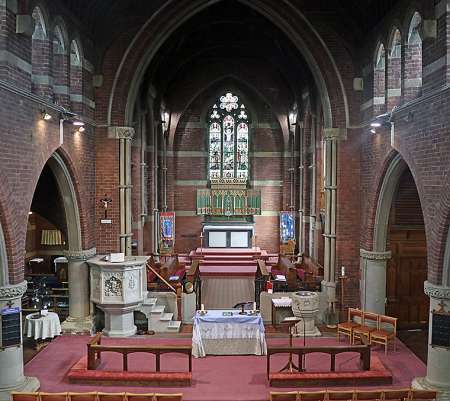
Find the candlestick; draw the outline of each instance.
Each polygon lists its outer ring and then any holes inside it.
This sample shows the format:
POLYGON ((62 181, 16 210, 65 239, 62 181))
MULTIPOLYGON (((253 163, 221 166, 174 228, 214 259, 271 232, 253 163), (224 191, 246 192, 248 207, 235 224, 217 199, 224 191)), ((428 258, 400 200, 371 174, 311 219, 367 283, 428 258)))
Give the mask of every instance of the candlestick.
POLYGON ((341 276, 344 277, 345 275, 345 268, 343 265, 341 268, 341 276))
POLYGON ((201 311, 204 311, 205 309, 204 304, 201 304, 201 311))
POLYGON ((253 302, 253 311, 256 311, 256 302, 253 302))

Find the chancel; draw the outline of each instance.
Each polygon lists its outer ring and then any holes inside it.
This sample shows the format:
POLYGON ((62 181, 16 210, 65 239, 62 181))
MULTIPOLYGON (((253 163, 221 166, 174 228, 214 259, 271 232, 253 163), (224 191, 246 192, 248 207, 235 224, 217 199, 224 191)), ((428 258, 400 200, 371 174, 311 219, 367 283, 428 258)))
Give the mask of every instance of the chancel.
POLYGON ((163 0, 0 0, 0 401, 132 401, 397 400, 450 400, 450 195, 449 86, 450 12, 446 0, 337 0, 333 1, 163 0))

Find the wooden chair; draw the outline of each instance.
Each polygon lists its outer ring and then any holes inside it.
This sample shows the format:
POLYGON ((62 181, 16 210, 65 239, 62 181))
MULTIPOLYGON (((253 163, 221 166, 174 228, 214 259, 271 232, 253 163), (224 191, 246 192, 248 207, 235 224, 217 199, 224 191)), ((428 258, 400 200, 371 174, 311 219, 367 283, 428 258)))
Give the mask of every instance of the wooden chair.
POLYGON ((11 392, 11 400, 14 401, 40 401, 39 394, 38 392, 11 392))
POLYGON ((153 401, 154 399, 154 393, 135 394, 136 393, 126 393, 127 401, 153 401))
POLYGON ((410 400, 411 394, 411 390, 409 389, 396 389, 392 390, 385 390, 384 393, 384 400, 389 401, 406 401, 410 400))
POLYGON ((67 392, 53 393, 41 392, 39 393, 40 397, 40 400, 43 401, 68 401, 68 394, 67 392))
POLYGON ((370 333, 370 344, 375 343, 379 344, 384 345, 385 349, 385 354, 387 354, 388 344, 391 339, 394 346, 394 352, 396 349, 396 342, 397 318, 392 317, 383 315, 379 315, 378 328, 370 333))
POLYGON ((167 394, 155 393, 154 396, 153 401, 182 401, 183 397, 183 394, 181 393, 167 394))
POLYGON ((298 393, 299 399, 299 401, 327 401, 328 397, 328 393, 325 391, 316 391, 314 392, 300 392, 298 393))
POLYGON ((412 390, 410 400, 413 401, 425 401, 436 400, 437 395, 437 391, 425 390, 412 390))
POLYGON ((348 390, 346 391, 328 391, 328 397, 327 397, 329 401, 353 401, 354 399, 354 391, 348 390))
POLYGON ((354 401, 372 401, 381 400, 384 396, 383 391, 379 390, 378 391, 374 390, 365 390, 367 391, 362 390, 360 391, 355 391, 354 401))
POLYGON ((378 324, 379 316, 378 314, 371 312, 363 312, 362 324, 354 328, 352 334, 352 339, 351 343, 355 345, 355 339, 359 339, 364 344, 364 337, 367 338, 368 343, 370 344, 370 337, 371 333, 379 328, 378 324))
POLYGON ((337 340, 340 341, 340 334, 344 335, 349 337, 350 343, 352 342, 353 332, 354 328, 358 327, 362 324, 363 318, 363 312, 359 309, 352 308, 348 308, 348 313, 347 322, 339 323, 337 327, 337 340), (358 317, 361 321, 361 323, 358 323, 353 320, 358 317))
POLYGON ((118 393, 107 393, 99 392, 97 393, 98 401, 126 401, 125 393, 124 392, 118 393))
POLYGON ((93 392, 79 393, 70 392, 68 393, 69 401, 97 401, 97 392, 93 392))
POLYGON ((300 400, 299 395, 299 393, 295 391, 291 391, 293 392, 270 392, 270 396, 269 400, 272 401, 298 401, 300 400))

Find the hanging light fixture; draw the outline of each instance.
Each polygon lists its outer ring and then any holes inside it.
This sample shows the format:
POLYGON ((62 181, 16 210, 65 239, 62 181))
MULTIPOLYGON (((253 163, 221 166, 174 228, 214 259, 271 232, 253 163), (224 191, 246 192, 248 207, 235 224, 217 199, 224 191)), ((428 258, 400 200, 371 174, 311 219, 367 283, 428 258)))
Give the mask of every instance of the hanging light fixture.
POLYGON ((52 119, 52 116, 44 109, 40 111, 42 112, 41 113, 42 119, 48 121, 52 119))

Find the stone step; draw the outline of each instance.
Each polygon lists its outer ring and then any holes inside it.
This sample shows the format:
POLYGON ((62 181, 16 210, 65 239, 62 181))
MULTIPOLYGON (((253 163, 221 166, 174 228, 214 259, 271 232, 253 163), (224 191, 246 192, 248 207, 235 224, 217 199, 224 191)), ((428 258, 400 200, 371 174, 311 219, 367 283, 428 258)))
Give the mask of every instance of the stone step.
POLYGON ((162 313, 160 319, 158 320, 163 321, 171 321, 173 317, 173 313, 162 313))
POLYGON ((156 305, 158 306, 153 306, 152 310, 151 311, 152 314, 160 314, 164 313, 165 307, 164 305, 156 305))
POLYGON ((181 321, 170 321, 167 326, 167 329, 171 331, 176 331, 178 332, 181 326, 181 321))
POLYGON ((157 298, 146 298, 145 300, 144 298, 143 305, 147 306, 151 306, 156 304, 157 300, 157 298))

